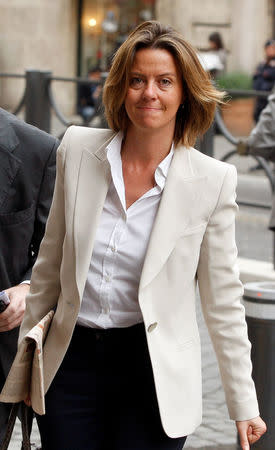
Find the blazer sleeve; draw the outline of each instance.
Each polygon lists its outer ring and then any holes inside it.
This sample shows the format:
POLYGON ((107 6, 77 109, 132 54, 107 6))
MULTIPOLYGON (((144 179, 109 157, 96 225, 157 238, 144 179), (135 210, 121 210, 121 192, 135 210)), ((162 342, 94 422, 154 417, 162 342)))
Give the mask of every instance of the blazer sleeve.
POLYGON ((20 328, 19 343, 27 332, 45 316, 51 309, 55 308, 60 292, 60 269, 62 258, 62 249, 65 233, 65 217, 64 194, 64 171, 66 148, 69 133, 68 129, 56 153, 56 177, 53 198, 46 227, 45 234, 41 242, 38 256, 32 272, 30 292, 26 299, 26 308, 22 324, 20 328))
POLYGON ((203 313, 217 357, 230 416, 234 420, 248 420, 259 415, 255 386, 251 376, 252 368, 250 357, 251 346, 248 339, 244 308, 240 301, 243 293, 243 288, 239 278, 239 273, 237 265, 237 250, 235 242, 235 216, 237 209, 235 192, 237 177, 235 166, 229 166, 224 178, 217 203, 208 223, 202 244, 197 274, 203 313))
POLYGON ((265 107, 260 116, 259 121, 254 129, 253 129, 251 134, 247 141, 248 146, 250 154, 255 155, 262 156, 263 158, 275 161, 275 94, 269 95, 268 105, 265 107))
POLYGON ((56 151, 58 146, 58 142, 56 139, 49 153, 49 156, 46 162, 40 188, 36 207, 34 223, 34 230, 31 243, 29 250, 30 255, 29 259, 31 264, 21 280, 30 280, 32 272, 32 268, 34 264, 37 257, 41 241, 43 237, 45 230, 46 223, 51 205, 54 187, 56 172, 56 151))

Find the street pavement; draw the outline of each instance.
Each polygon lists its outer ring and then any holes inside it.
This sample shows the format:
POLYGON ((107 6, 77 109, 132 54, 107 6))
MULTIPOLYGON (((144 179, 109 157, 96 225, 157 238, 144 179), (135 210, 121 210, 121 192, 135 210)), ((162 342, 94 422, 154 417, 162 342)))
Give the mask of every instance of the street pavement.
MULTIPOLYGON (((212 344, 201 311, 199 299, 197 305, 197 313, 201 339, 202 349, 203 402, 203 419, 202 423, 193 434, 187 438, 184 450, 198 449, 205 450, 237 450, 235 423, 229 419, 217 363, 212 344)), ((239 251, 239 256, 264 261, 272 261, 273 256, 273 233, 267 230, 270 210, 244 206, 240 206, 236 224, 236 239, 239 251)), ((254 159, 249 157, 243 158, 237 156, 228 162, 235 164, 238 170, 239 185, 247 187, 241 190, 240 196, 254 198, 259 189, 257 186, 261 185, 262 192, 261 201, 270 204, 271 197, 268 184, 262 171, 258 171, 250 173, 249 169, 255 165, 254 159), (244 183, 242 177, 246 178, 244 183)), ((220 159, 228 150, 232 149, 232 145, 227 143, 223 137, 217 136, 215 140, 215 157, 220 159)), ((20 450, 20 428, 18 422, 9 449, 20 450)), ((33 449, 39 442, 38 427, 34 426, 31 440, 34 444, 33 449)))

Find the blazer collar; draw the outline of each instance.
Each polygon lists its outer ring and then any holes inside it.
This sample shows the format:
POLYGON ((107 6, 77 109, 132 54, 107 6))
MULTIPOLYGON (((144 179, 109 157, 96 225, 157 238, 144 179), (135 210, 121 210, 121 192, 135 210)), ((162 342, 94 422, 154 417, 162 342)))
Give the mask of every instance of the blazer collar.
POLYGON ((199 208, 196 207, 199 203, 206 177, 197 175, 193 169, 192 164, 192 149, 188 149, 184 147, 179 147, 176 150, 171 164, 155 222, 152 231, 144 263, 140 282, 139 291, 149 284, 160 271, 174 248, 177 240, 194 221, 198 222, 200 218, 196 219, 196 215, 199 215, 199 208))
POLYGON ((11 119, 13 119, 13 115, 0 108, 0 147, 10 152, 14 152, 12 151, 18 146, 19 142, 19 141, 15 132, 13 129, 10 118, 11 119))
POLYGON ((76 263, 77 285, 80 298, 81 299, 85 285, 91 257, 96 231, 98 225, 110 182, 110 171, 106 153, 106 148, 111 139, 114 137, 114 133, 107 130, 106 140, 95 150, 87 145, 82 149, 82 153, 79 170, 74 218, 74 238, 76 257, 76 263))
POLYGON ((108 145, 111 141, 118 133, 113 132, 109 132, 111 133, 104 143, 96 149, 97 150, 92 152, 93 154, 98 160, 103 162, 107 160, 107 147, 108 145))

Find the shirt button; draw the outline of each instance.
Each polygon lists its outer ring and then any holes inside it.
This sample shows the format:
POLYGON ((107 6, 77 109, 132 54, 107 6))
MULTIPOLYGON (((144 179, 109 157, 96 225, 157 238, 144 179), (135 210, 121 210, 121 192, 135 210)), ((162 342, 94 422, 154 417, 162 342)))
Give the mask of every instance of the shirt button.
POLYGON ((158 325, 156 321, 155 323, 153 323, 148 326, 147 330, 149 333, 153 331, 157 326, 158 325))
POLYGON ((105 277, 104 277, 106 282, 110 282, 111 280, 111 276, 109 275, 105 275, 105 277))
POLYGON ((116 248, 117 247, 113 246, 111 247, 111 251, 115 253, 116 252, 116 248))

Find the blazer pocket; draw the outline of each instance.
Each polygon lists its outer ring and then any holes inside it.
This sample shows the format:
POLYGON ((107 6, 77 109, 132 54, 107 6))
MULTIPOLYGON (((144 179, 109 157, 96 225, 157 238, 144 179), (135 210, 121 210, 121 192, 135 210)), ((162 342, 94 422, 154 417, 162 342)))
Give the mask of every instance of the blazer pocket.
POLYGON ((34 203, 32 203, 31 206, 23 210, 1 214, 0 215, 0 225, 3 226, 8 226, 15 225, 23 223, 27 221, 33 216, 34 212, 34 203))

